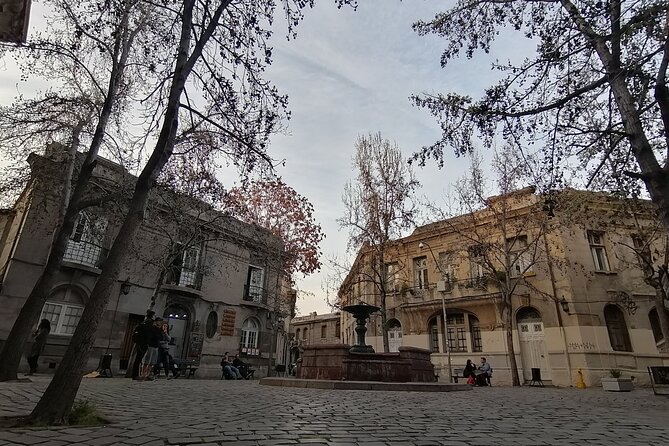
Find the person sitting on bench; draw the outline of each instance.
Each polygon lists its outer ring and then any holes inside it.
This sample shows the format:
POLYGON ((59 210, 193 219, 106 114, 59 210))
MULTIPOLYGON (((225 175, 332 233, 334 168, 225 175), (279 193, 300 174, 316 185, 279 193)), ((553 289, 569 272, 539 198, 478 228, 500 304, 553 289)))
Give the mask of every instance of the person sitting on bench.
POLYGON ((221 361, 222 371, 223 373, 221 379, 244 379, 238 368, 233 365, 229 358, 229 353, 226 351, 221 361))
POLYGON ((463 370, 463 377, 468 379, 467 380, 467 384, 471 385, 475 384, 475 373, 476 367, 469 358, 467 361, 464 369, 463 370))
POLYGON ((489 385, 489 380, 492 374, 492 368, 488 362, 487 362, 485 357, 481 357, 481 364, 479 365, 479 369, 480 373, 476 377, 476 385, 481 386, 485 386, 489 385))
POLYGON ((248 380, 254 375, 255 369, 250 367, 240 359, 238 355, 235 355, 232 365, 237 368, 243 377, 248 380))

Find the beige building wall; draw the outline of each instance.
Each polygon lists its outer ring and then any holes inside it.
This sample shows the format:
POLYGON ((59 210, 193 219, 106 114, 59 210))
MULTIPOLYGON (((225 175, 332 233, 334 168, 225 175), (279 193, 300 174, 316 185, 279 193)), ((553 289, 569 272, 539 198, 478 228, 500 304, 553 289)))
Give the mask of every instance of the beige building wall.
MULTIPOLYGON (((641 386, 648 383, 647 366, 669 364, 665 341, 655 342, 648 313, 655 307, 655 290, 647 284, 632 245, 633 236, 644 228, 658 226, 652 206, 642 201, 620 201, 603 194, 568 190, 562 193, 556 212, 540 227, 533 223, 533 212, 544 212, 544 199, 527 188, 509 199, 514 203, 507 222, 517 236, 526 237, 527 244, 535 247, 531 268, 522 275, 512 297, 513 327, 505 327, 500 311, 500 290, 494 280, 473 280, 471 250, 473 239, 467 232, 476 230, 468 226, 474 219, 467 215, 417 228, 412 235, 395 241, 384 255, 387 265, 397 265, 387 284, 387 318, 401 324, 402 344, 433 349, 432 360, 441 380, 448 379, 448 356, 444 336, 442 302, 451 323, 454 338, 450 347, 451 369, 461 369, 468 358, 477 363, 484 355, 494 368, 493 383, 511 384, 511 372, 506 343, 507 330, 512 329, 515 354, 521 382, 528 382, 533 368, 540 368, 543 380, 558 386, 576 385, 581 370, 586 384, 593 387, 613 368, 621 369, 624 375, 635 377, 641 386), (614 350, 609 333, 613 322, 605 317, 605 308, 615 308, 624 321, 620 323, 629 337, 629 351, 614 350), (603 249, 608 259, 606 271, 598 271, 593 256, 592 233, 602 235, 594 249, 603 249)), ((380 306, 379 285, 364 281, 372 267, 373 248, 367 247, 359 252, 354 265, 340 290, 340 304, 362 301, 380 306)), ((383 350, 381 319, 377 313, 370 318, 367 341, 379 352, 383 350)), ((352 317, 342 314, 344 343, 354 343, 352 317)), ((494 226, 489 212, 484 209, 475 215, 479 230, 494 226)), ((651 249, 663 256, 663 241, 667 234, 660 229, 651 249)), ((490 230, 490 243, 499 243, 500 234, 490 230)), ((498 203, 506 197, 495 197, 498 203)))

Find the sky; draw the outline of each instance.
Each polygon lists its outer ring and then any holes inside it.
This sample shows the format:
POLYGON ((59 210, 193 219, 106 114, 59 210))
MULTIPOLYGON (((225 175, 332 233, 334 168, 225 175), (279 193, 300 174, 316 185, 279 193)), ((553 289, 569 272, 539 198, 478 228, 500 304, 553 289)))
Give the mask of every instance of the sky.
MULTIPOLYGON (((339 228, 337 221, 344 213, 341 197, 345 183, 353 177, 352 158, 357 135, 379 132, 386 138, 396 142, 407 157, 440 137, 438 122, 426 111, 412 106, 409 97, 415 93, 456 91, 477 96, 496 78, 489 68, 492 60, 513 57, 520 48, 527 49, 528 43, 514 41, 514 36, 503 36, 494 54, 469 60, 463 58, 442 70, 439 61, 444 45, 437 36, 420 36, 410 28, 417 19, 428 19, 454 2, 419 0, 361 0, 357 10, 337 9, 332 1, 319 1, 314 9, 308 11, 298 30, 298 39, 288 42, 281 38, 275 43, 274 62, 268 74, 280 89, 289 95, 292 118, 289 123, 290 136, 274 137, 270 150, 274 156, 286 159, 286 166, 278 172, 288 184, 314 204, 316 218, 327 235, 321 246, 325 257, 351 258, 354 253, 347 252, 347 230, 339 228)), ((447 152, 444 168, 440 170, 434 163, 414 168, 422 187, 418 193, 435 203, 440 202, 448 185, 460 177, 470 162, 447 152)), ((329 312, 322 284, 329 272, 325 261, 322 272, 297 281, 299 289, 308 292, 297 301, 300 314, 329 312)))
MULTIPOLYGON (((273 39, 274 61, 267 74, 281 92, 287 94, 292 115, 286 134, 275 135, 268 150, 274 159, 285 159, 285 167, 278 168, 277 174, 300 194, 308 198, 315 208, 315 217, 326 235, 321 245, 324 267, 320 272, 305 278, 298 277, 297 286, 302 292, 297 305, 300 314, 330 312, 322 284, 329 273, 325 259, 335 257, 342 259, 353 258, 354 253, 347 252, 347 229, 340 229, 336 220, 344 214, 341 196, 346 182, 353 178, 352 161, 355 142, 359 135, 380 132, 386 138, 397 143, 407 157, 440 138, 439 125, 427 111, 413 107, 409 99, 412 94, 456 91, 477 97, 496 77, 489 67, 492 61, 517 57, 530 47, 514 35, 502 34, 490 55, 480 55, 471 60, 463 58, 442 69, 439 62, 444 43, 436 36, 420 36, 411 30, 412 23, 419 19, 429 19, 455 2, 448 0, 360 0, 357 10, 336 7, 334 0, 317 0, 315 8, 306 10, 304 20, 298 27, 298 38, 288 41, 281 20, 277 21, 276 33, 273 39)), ((447 152, 444 169, 439 170, 435 163, 414 169, 422 187, 418 193, 438 204, 449 184, 461 177, 469 161, 447 152)), ((0 64, 0 104, 9 104, 17 92, 26 93, 46 85, 44 81, 21 82, 19 73, 9 60, 0 64)), ((39 21, 40 4, 33 7, 33 22, 39 21)), ((232 187, 235 182, 224 179, 232 187)))

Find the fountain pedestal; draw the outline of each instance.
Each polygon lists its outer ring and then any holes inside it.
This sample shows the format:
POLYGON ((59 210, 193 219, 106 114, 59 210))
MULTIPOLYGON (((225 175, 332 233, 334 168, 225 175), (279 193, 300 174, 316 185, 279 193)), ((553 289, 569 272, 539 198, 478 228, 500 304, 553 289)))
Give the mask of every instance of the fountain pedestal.
POLYGON ((349 350, 353 353, 376 353, 371 345, 367 345, 365 339, 365 335, 367 331, 366 322, 370 315, 381 308, 371 305, 361 303, 361 304, 345 306, 341 309, 349 313, 355 318, 356 322, 355 331, 357 335, 357 343, 349 350))

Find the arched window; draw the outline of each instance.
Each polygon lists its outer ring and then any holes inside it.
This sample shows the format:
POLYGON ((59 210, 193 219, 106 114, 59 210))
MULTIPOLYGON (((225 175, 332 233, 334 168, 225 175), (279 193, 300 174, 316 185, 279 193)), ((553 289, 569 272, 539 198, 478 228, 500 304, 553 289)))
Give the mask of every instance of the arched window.
POLYGON ((309 329, 305 328, 303 330, 303 340, 307 341, 307 334, 308 330, 309 329))
POLYGON ((298 328, 297 330, 296 328, 295 335, 295 339, 299 341, 300 339, 301 330, 298 328))
POLYGON ((241 345, 242 348, 257 348, 258 342, 258 337, 259 325, 254 319, 250 318, 245 320, 242 326, 241 345))
POLYGON ((211 311, 208 316, 206 323, 206 334, 208 338, 213 338, 216 334, 218 326, 218 316, 215 311, 211 311))
POLYGON ((84 309, 84 300, 79 291, 70 287, 66 287, 53 292, 43 307, 40 319, 48 319, 51 324, 51 333, 70 336, 74 333, 84 309))
POLYGON ((615 305, 607 305, 604 309, 604 316, 612 349, 616 351, 632 351, 630 339, 625 320, 624 315, 621 309, 615 305))
POLYGON ((649 313, 649 317, 650 323, 654 338, 656 343, 658 343, 664 339, 660 323, 659 318, 658 312, 656 308, 653 308, 649 313))

